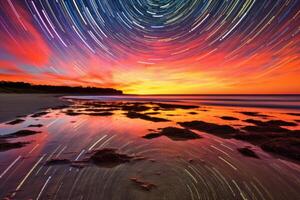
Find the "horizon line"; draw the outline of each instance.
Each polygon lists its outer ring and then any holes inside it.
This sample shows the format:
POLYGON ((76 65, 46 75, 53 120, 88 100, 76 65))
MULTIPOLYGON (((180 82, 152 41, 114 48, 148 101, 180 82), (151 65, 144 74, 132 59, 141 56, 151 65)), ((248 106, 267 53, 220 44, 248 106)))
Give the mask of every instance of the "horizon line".
POLYGON ((263 94, 254 94, 256 93, 250 94, 251 93, 247 94, 230 94, 222 93, 224 94, 219 93, 213 94, 135 94, 125 93, 121 95, 127 95, 144 96, 226 96, 224 95, 229 96, 283 96, 281 95, 290 96, 300 96, 300 93, 279 93, 271 94, 273 93, 263 94))

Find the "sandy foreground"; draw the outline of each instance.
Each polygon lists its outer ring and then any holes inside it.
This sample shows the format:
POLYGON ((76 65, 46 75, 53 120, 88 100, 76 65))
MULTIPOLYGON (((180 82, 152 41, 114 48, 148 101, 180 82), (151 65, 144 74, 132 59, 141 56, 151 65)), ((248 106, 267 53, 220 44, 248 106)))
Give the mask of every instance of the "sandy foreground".
POLYGON ((63 95, 59 94, 11 94, 3 93, 1 94, 0 95, 0 122, 3 122, 15 119, 17 116, 21 116, 30 114, 46 108, 59 106, 66 105, 69 103, 59 98, 63 95))

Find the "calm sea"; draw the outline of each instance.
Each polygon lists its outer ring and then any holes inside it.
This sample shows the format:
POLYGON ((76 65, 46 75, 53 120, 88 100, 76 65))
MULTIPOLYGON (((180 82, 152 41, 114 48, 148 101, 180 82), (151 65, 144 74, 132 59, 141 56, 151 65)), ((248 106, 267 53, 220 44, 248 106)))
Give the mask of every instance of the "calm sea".
POLYGON ((251 107, 272 108, 295 109, 300 110, 300 95, 187 95, 126 95, 119 95, 117 96, 67 96, 67 98, 84 99, 104 101, 136 101, 167 102, 171 102, 190 103, 202 105, 230 106, 237 107, 251 107))

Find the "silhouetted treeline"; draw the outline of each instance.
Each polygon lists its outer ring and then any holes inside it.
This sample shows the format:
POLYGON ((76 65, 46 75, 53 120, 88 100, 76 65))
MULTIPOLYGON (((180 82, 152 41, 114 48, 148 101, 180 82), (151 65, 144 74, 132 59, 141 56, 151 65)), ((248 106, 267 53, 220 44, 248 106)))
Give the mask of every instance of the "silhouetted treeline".
POLYGON ((0 81, 0 92, 9 93, 66 93, 87 94, 118 94, 118 95, 123 93, 122 91, 111 88, 107 88, 87 87, 80 87, 60 86, 40 85, 35 85, 28 83, 20 82, 16 82, 0 81))

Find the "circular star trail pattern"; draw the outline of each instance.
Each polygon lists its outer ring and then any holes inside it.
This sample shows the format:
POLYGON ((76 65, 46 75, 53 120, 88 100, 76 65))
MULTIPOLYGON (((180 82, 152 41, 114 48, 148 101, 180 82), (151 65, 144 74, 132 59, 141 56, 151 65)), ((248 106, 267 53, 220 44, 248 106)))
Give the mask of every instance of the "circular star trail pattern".
POLYGON ((297 35, 299 31, 299 17, 299 1, 259 1, 255 0, 243 1, 236 0, 230 1, 212 1, 188 0, 166 1, 135 0, 97 1, 93 0, 87 1, 45 1, 25 1, 27 7, 44 33, 45 37, 54 42, 53 47, 62 48, 67 52, 70 45, 80 49, 84 46, 85 50, 102 55, 114 60, 131 56, 144 58, 143 62, 156 63, 163 60, 173 60, 177 61, 187 56, 192 57, 200 56, 203 51, 211 52, 223 48, 222 44, 236 37, 240 40, 228 50, 233 51, 232 56, 238 54, 240 49, 248 45, 255 40, 261 40, 261 46, 256 43, 256 48, 243 53, 250 55, 255 53, 261 48, 266 46, 270 49, 277 48, 297 35), (282 31, 277 30, 287 24, 287 19, 289 25, 282 31))
MULTIPOLYGON (((46 42, 49 49, 41 48, 47 54, 52 56, 41 64, 47 66, 51 73, 68 76, 67 70, 60 66, 70 60, 82 64, 76 64, 76 72, 81 73, 88 73, 90 65, 85 62, 92 57, 99 59, 109 68, 116 68, 107 70, 116 77, 128 68, 149 67, 160 69, 163 65, 170 72, 174 72, 174 69, 181 71, 212 72, 218 69, 224 72, 216 78, 225 77, 229 74, 234 78, 245 75, 249 72, 256 73, 251 77, 261 76, 287 66, 289 72, 294 71, 299 73, 299 16, 300 0, 222 0, 218 1, 212 0, 78 0, 26 0, 20 1, 6 0, 1 2, 1 31, 11 39, 21 35, 25 38, 29 31, 25 21, 30 21, 34 29, 41 35, 41 39, 46 42)), ((119 81, 109 80, 113 82, 119 81)))

